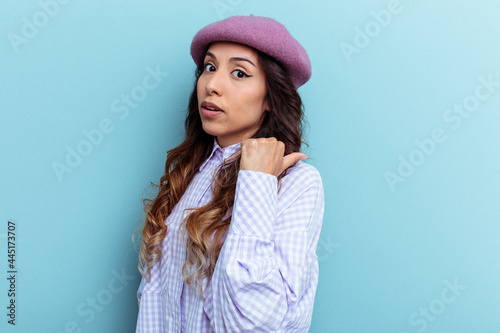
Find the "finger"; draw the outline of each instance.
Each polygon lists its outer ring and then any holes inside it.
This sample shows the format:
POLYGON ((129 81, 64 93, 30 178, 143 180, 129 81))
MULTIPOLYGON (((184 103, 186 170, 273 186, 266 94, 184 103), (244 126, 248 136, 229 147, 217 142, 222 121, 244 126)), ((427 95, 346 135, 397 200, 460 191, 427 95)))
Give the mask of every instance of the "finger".
POLYGON ((308 158, 307 154, 295 152, 297 153, 292 153, 286 156, 284 156, 283 161, 283 171, 285 170, 296 163, 300 160, 304 160, 308 158))

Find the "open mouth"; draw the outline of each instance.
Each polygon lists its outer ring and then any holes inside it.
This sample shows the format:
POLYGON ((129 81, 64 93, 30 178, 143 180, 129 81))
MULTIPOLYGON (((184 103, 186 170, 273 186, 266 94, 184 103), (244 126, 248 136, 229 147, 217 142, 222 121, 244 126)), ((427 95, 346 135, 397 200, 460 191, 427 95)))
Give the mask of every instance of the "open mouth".
POLYGON ((201 105, 202 110, 201 110, 204 115, 207 116, 211 116, 209 117, 215 116, 224 112, 223 110, 214 103, 203 101, 201 105))
POLYGON ((211 102, 203 101, 201 105, 201 107, 206 109, 210 111, 224 111, 216 104, 211 102))

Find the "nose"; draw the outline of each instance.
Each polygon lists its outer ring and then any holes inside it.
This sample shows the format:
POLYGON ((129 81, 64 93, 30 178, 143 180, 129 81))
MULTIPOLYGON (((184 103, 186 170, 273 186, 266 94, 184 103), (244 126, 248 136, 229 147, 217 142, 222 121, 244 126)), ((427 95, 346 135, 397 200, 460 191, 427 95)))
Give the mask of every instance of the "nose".
POLYGON ((206 91, 208 95, 216 95, 218 96, 222 95, 223 90, 222 88, 224 83, 223 81, 224 79, 222 74, 221 71, 215 71, 217 72, 213 72, 208 81, 206 84, 206 91))

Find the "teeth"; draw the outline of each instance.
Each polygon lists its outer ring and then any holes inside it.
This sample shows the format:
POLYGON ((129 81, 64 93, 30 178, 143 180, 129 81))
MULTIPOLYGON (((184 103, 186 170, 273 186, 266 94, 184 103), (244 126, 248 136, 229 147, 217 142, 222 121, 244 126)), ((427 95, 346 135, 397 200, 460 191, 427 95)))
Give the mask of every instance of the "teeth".
POLYGON ((215 111, 215 109, 211 107, 206 107, 206 109, 210 110, 215 111))

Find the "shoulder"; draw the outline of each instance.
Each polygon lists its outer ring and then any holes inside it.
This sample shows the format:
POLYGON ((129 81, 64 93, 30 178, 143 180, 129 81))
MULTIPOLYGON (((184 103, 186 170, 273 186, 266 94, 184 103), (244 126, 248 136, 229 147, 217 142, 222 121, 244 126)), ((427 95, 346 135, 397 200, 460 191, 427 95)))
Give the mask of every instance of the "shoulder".
POLYGON ((278 189, 278 194, 277 221, 274 232, 306 231, 311 232, 321 225, 323 211, 324 209, 324 193, 322 181, 319 171, 313 166, 303 161, 299 161, 293 166, 288 169, 286 176, 282 177, 278 189))
POLYGON ((288 181, 301 180, 308 179, 312 181, 321 181, 321 177, 319 171, 314 166, 303 161, 298 161, 297 163, 288 169, 286 175, 282 178, 288 181))
POLYGON ((312 187, 318 189, 322 188, 322 179, 320 174, 318 170, 314 166, 303 161, 299 161, 294 165, 287 169, 286 175, 281 179, 281 190, 287 190, 291 188, 298 188, 307 189, 312 187))

